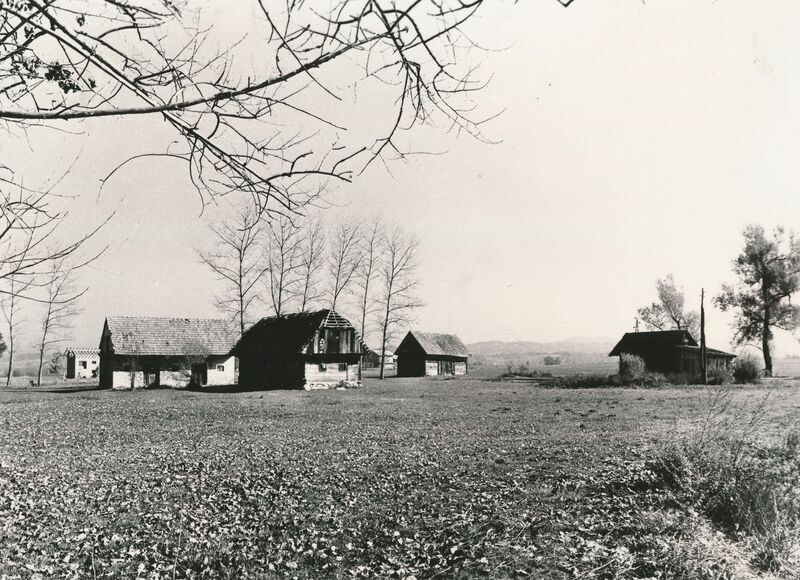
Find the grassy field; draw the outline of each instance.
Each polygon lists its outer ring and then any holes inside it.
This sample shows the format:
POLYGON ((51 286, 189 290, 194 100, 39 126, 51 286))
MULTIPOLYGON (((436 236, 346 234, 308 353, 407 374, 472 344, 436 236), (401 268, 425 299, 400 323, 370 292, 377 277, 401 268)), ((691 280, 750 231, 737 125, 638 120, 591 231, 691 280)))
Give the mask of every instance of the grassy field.
POLYGON ((648 463, 665 443, 706 423, 710 413, 747 417, 768 398, 757 434, 765 440, 778 440, 800 420, 800 389, 782 382, 731 390, 724 409, 710 388, 558 390, 473 379, 414 379, 368 380, 365 389, 349 391, 212 393, 161 390, 129 392, 29 393, 0 391, 0 578, 373 578, 676 578, 665 559, 692 556, 709 565, 697 578, 755 577, 746 546, 722 536, 708 521, 651 484, 648 463))

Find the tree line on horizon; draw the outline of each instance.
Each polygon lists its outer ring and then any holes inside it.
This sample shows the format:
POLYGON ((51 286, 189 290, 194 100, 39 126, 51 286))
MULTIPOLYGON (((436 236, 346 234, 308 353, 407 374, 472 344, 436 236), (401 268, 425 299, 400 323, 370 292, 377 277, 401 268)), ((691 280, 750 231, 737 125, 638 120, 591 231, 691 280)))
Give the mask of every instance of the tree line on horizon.
MULTIPOLYGON (((759 224, 749 224, 743 231, 744 247, 733 261, 733 272, 736 277, 736 284, 723 284, 720 292, 713 297, 712 303, 723 312, 732 311, 735 316, 733 324, 735 346, 753 346, 762 352, 765 376, 773 376, 772 343, 775 329, 793 332, 800 327, 800 307, 792 302, 792 297, 800 288, 800 242, 795 233, 778 226, 769 234, 759 224)), ((700 318, 697 312, 686 308, 684 291, 677 286, 672 273, 656 281, 657 298, 653 303, 637 310, 637 315, 648 328, 654 330, 688 330, 695 338, 699 332, 700 318)))

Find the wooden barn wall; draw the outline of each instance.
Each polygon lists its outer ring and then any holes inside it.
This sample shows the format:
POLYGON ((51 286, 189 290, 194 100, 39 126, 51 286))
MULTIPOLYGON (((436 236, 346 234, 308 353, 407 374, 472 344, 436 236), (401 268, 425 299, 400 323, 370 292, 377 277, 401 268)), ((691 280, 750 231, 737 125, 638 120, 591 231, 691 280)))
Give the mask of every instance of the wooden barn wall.
POLYGON ((426 371, 425 357, 417 354, 402 354, 397 356, 397 376, 402 377, 424 376, 426 371))
POLYGON ((240 353, 239 362, 239 384, 251 388, 281 389, 282 388, 302 388, 304 384, 304 362, 301 354, 289 357, 283 357, 279 360, 271 360, 263 353, 256 350, 240 353))

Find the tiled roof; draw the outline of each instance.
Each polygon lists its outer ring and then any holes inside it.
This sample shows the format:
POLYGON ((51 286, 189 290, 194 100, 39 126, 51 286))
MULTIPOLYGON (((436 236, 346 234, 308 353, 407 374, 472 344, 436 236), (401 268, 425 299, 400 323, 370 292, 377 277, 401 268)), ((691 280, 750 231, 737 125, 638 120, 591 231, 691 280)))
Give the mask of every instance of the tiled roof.
MULTIPOLYGON (((427 355, 445 356, 469 357, 469 352, 458 336, 451 334, 446 334, 430 332, 414 331, 409 331, 409 335, 413 336, 427 355)), ((408 334, 404 341, 408 338, 408 334)))
POLYGON ((205 319, 111 316, 106 319, 110 332, 115 354, 130 355, 227 355, 236 343, 236 334, 228 320, 220 319, 205 319))
POLYGON ((69 347, 65 350, 65 354, 68 355, 72 354, 78 357, 88 357, 99 356, 99 349, 95 348, 85 347, 69 347))

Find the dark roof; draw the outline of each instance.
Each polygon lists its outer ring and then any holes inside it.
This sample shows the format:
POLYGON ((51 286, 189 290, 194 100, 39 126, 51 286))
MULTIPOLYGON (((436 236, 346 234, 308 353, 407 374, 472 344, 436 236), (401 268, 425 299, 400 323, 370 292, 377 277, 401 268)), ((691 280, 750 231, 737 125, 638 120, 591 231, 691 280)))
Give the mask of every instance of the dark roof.
POLYGON ((304 312, 264 318, 247 330, 237 345, 237 348, 248 341, 257 341, 260 347, 266 350, 277 352, 299 352, 311 339, 319 328, 354 328, 348 320, 332 310, 326 309, 320 311, 310 312, 304 312))
POLYGON ((442 356, 468 357, 469 353, 465 346, 458 336, 451 334, 446 334, 430 332, 426 332, 411 330, 402 341, 405 342, 410 336, 414 338, 427 355, 442 356))
POLYGON ((661 350, 668 349, 683 345, 694 346, 698 346, 698 344, 688 331, 682 330, 671 330, 667 331, 627 332, 607 356, 618 356, 623 353, 635 354, 646 351, 661 350))
POLYGON ((112 316, 106 319, 115 354, 130 355, 228 355, 235 344, 236 334, 228 320, 222 319, 206 319, 112 316))
MULTIPOLYGON (((706 347, 707 355, 717 356, 721 357, 730 358, 736 358, 737 355, 728 352, 706 347)), ((700 346, 682 345, 674 347, 680 349, 694 351, 699 353, 700 349, 700 346)))

